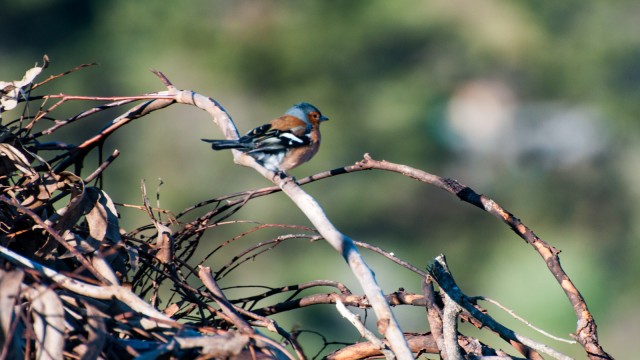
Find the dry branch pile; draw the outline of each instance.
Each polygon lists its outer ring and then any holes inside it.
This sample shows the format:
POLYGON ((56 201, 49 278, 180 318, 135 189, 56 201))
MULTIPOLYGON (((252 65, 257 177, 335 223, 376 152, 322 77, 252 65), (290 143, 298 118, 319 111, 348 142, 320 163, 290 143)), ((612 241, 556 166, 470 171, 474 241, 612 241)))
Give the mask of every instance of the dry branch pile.
MULTIPOLYGON (((456 182, 401 165, 366 158, 359 163, 296 181, 275 177, 246 157, 236 153, 236 162, 250 166, 274 182, 274 186, 205 200, 163 222, 160 209, 151 208, 143 183, 143 210, 149 215, 149 222, 130 232, 120 229, 116 204, 100 187, 102 175, 119 155, 117 150, 91 167, 86 156, 101 151, 108 137, 127 123, 177 102, 192 105, 207 111, 229 139, 238 135, 225 110, 212 99, 187 91, 179 91, 161 74, 156 72, 169 90, 132 97, 99 97, 35 94, 37 88, 90 65, 83 65, 35 84, 35 79, 47 65, 46 57, 44 66, 31 68, 21 81, 1 82, 0 128, 0 358, 76 359, 121 358, 302 358, 310 356, 297 340, 302 331, 282 329, 269 315, 319 304, 334 304, 367 341, 342 346, 327 357, 334 359, 351 359, 381 356, 404 359, 432 352, 449 359, 495 356, 513 357, 458 332, 458 318, 494 332, 524 358, 541 359, 541 353, 559 359, 569 358, 548 346, 519 335, 492 319, 477 303, 484 298, 463 295, 440 256, 427 273, 377 248, 347 238, 334 229, 314 201, 309 208, 301 203, 310 203, 298 185, 349 172, 374 169, 393 171, 439 187, 500 218, 541 255, 574 306, 578 323, 575 338, 590 358, 610 358, 598 344, 595 324, 580 294, 559 264, 558 252, 495 202, 456 182), (290 239, 326 239, 343 256, 362 285, 364 294, 355 293, 337 281, 319 280, 256 292, 243 298, 229 299, 218 285, 218 280, 248 260, 290 239), (251 232, 267 227, 280 226, 284 234, 248 247, 214 272, 193 258, 198 242, 208 228, 227 219, 254 198, 284 190, 309 218, 318 230, 285 225, 255 225, 251 232), (355 246, 367 248, 416 273, 425 292, 413 295, 400 290, 384 297, 365 263, 361 259, 355 246), (70 126, 107 109, 118 108, 134 102, 141 102, 110 122, 100 132, 76 145, 41 141, 63 127, 70 126), (403 335, 390 310, 390 306, 413 306, 426 315, 431 332, 403 335), (61 119, 52 118, 52 112, 72 100, 99 100, 104 104, 61 119), (345 306, 374 309, 378 333, 367 329, 345 306), (159 289, 172 289, 171 297, 160 303, 159 289), (211 209, 201 216, 191 216, 194 209, 211 209), (299 295, 304 289, 321 289, 311 295, 299 295), (82 169, 93 169, 85 178, 80 175, 82 169), (22 109, 12 120, 3 118, 22 109), (287 294, 286 300, 274 300, 280 294, 287 294)), ((227 243, 213 245, 212 254, 227 243)))

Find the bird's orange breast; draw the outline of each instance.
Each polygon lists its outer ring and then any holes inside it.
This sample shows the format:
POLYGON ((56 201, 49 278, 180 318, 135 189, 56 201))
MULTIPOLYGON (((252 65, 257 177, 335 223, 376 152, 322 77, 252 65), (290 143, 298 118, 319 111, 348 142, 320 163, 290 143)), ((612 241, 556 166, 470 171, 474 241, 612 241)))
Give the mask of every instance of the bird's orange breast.
POLYGON ((310 134, 311 141, 309 145, 290 149, 284 159, 280 166, 281 169, 285 171, 291 169, 300 165, 308 161, 318 152, 321 140, 321 137, 318 126, 314 126, 310 134))

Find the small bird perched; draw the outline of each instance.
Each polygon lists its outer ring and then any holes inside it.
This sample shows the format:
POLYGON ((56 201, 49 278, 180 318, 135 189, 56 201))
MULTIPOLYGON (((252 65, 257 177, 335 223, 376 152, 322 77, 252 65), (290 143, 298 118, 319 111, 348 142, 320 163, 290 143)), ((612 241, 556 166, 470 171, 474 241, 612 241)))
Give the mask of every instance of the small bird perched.
POLYGON ((273 120, 250 131, 237 140, 215 140, 201 139, 212 144, 213 150, 236 149, 250 155, 263 166, 269 170, 281 173, 298 166, 310 160, 318 151, 321 139, 319 127, 321 122, 328 120, 315 106, 305 102, 301 102, 290 108, 284 115, 273 120))

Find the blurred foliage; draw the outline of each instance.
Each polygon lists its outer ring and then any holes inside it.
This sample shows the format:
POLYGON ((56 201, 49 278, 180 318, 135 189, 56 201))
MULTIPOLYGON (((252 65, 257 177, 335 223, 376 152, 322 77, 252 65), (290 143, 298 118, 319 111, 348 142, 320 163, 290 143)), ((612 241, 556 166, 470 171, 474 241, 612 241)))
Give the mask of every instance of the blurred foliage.
MULTIPOLYGON (((67 78, 65 92, 87 95, 127 95, 162 90, 162 86, 147 69, 156 68, 166 73, 176 86, 212 96, 228 109, 242 132, 275 117, 300 99, 313 103, 332 119, 323 128, 323 147, 313 162, 293 171, 298 177, 355 162, 367 151, 375 157, 401 162, 441 175, 450 176, 499 201, 547 241, 563 250, 562 261, 586 298, 598 322, 603 346, 615 356, 625 357, 624 345, 640 333, 628 316, 640 291, 636 278, 640 270, 638 236, 640 164, 637 115, 640 110, 640 3, 629 1, 610 3, 596 1, 516 2, 495 0, 419 1, 245 1, 193 2, 44 0, 1 1, 0 23, 7 24, 0 48, 0 79, 12 80, 46 53, 52 60, 52 67, 59 71, 96 60, 102 66, 67 78)), ((334 178, 308 186, 343 232, 391 251, 421 267, 439 253, 446 253, 459 282, 473 291, 498 299, 557 335, 573 331, 569 309, 562 309, 563 299, 556 284, 530 250, 497 221, 435 190, 383 173, 366 173, 334 178)), ((116 135, 106 147, 122 151, 106 180, 106 189, 116 202, 140 203, 139 178, 163 178, 163 207, 177 211, 200 200, 266 184, 248 170, 233 166, 228 154, 211 152, 198 138, 221 136, 204 115, 180 107, 154 115, 116 135), (142 162, 161 154, 162 162, 142 162)), ((241 219, 307 224, 284 198, 271 197, 238 214, 241 219)), ((301 260, 276 251, 283 261, 324 262, 327 252, 305 250, 301 260)), ((397 286, 405 274, 391 275, 376 271, 384 286, 397 286)), ((340 277, 345 269, 329 265, 325 278, 340 277)), ((91 133, 104 124, 88 124, 84 131, 91 133)), ((82 139, 85 134, 70 133, 68 139, 82 139)), ((281 276, 302 276, 287 273, 285 265, 281 276)))

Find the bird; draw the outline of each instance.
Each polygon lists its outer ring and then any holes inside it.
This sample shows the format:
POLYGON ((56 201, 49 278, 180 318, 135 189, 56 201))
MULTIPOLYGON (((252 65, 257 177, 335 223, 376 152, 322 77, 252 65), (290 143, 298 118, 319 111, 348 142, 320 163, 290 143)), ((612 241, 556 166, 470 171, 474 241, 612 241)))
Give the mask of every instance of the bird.
POLYGON ((325 116, 314 106, 306 102, 300 102, 288 109, 285 114, 265 124, 255 128, 236 140, 217 140, 203 139, 201 140, 210 143, 213 150, 236 149, 251 156, 266 169, 278 173, 282 176, 288 171, 310 160, 318 151, 321 139, 320 128, 320 123, 330 119, 325 116))

